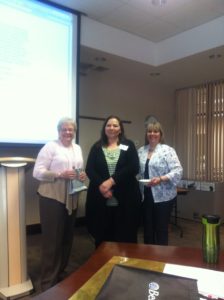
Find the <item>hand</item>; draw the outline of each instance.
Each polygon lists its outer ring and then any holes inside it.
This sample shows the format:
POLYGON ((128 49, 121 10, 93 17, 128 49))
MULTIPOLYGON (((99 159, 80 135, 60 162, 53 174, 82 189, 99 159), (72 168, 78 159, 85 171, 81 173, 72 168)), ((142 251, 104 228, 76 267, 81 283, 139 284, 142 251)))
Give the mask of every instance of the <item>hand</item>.
POLYGON ((153 177, 150 181, 148 185, 149 186, 155 186, 161 183, 161 177, 153 177))
POLYGON ((77 178, 77 176, 76 172, 72 169, 70 170, 66 170, 58 174, 58 178, 66 179, 68 180, 72 180, 77 178))
POLYGON ((107 191, 107 192, 103 194, 103 197, 107 198, 111 198, 112 196, 113 195, 111 190, 107 191))
POLYGON ((79 172, 78 176, 78 180, 83 182, 84 181, 86 180, 87 176, 85 172, 86 171, 83 171, 79 172))
POLYGON ((111 179, 113 178, 110 178, 106 180, 99 186, 99 189, 102 195, 104 196, 104 194, 105 194, 109 191, 110 191, 114 183, 115 182, 111 179))

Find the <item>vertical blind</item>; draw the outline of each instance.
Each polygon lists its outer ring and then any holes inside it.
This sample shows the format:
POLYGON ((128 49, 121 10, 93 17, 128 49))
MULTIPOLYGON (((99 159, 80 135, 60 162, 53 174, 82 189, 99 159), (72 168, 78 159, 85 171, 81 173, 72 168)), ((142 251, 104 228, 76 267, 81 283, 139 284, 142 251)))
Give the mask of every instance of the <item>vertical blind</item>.
POLYGON ((224 180, 223 168, 224 154, 224 80, 203 84, 198 86, 179 90, 176 91, 176 120, 175 141, 176 149, 184 169, 184 178, 194 180, 223 182, 224 180))

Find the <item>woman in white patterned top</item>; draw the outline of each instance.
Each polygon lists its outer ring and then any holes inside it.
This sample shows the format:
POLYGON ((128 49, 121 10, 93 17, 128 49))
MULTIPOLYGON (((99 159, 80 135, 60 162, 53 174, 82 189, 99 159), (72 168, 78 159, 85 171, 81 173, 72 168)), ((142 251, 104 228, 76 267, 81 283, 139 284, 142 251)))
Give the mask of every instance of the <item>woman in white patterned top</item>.
POLYGON ((177 186, 182 176, 183 170, 175 150, 170 146, 163 144, 164 135, 161 124, 158 121, 148 124, 146 131, 146 145, 142 147, 138 150, 138 154, 140 163, 140 177, 146 179, 150 179, 149 183, 146 184, 140 183, 143 203, 142 202, 143 210, 144 242, 147 244, 153 244, 168 245, 168 226, 173 204, 177 195, 177 186))

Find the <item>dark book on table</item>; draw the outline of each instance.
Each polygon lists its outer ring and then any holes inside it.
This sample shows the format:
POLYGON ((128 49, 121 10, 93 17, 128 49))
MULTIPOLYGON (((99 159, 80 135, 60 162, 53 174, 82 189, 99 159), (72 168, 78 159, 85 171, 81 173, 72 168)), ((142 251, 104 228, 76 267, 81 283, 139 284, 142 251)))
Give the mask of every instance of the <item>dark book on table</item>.
POLYGON ((153 271, 120 265, 115 265, 112 270, 109 276, 96 298, 96 300, 146 300, 150 299, 161 300, 199 300, 197 285, 197 280, 181 277, 153 271))

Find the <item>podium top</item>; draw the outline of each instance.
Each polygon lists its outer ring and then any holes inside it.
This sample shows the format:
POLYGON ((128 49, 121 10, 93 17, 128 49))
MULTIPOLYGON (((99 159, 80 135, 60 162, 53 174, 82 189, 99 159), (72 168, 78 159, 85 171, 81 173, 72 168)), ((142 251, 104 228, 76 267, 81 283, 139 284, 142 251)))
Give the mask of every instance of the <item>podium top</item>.
POLYGON ((35 160, 34 158, 22 157, 0 157, 0 165, 8 167, 20 167, 25 166, 27 165, 35 162, 35 160))

